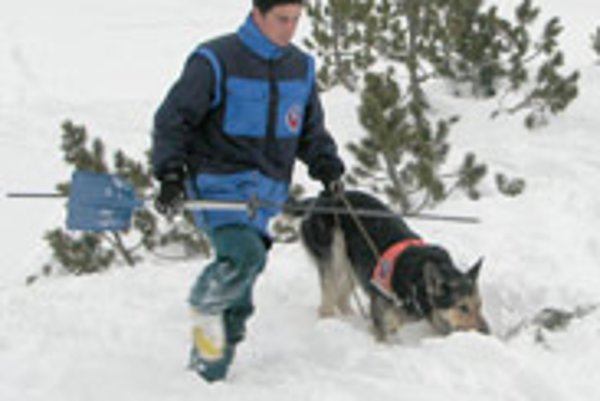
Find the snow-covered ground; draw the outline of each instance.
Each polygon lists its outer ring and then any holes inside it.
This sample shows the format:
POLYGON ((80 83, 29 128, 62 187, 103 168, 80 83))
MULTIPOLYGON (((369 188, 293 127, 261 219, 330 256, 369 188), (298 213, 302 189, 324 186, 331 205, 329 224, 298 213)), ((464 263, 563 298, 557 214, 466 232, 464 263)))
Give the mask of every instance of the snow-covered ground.
MULTIPOLYGON (((436 212, 478 216, 483 222, 474 226, 412 220, 410 224, 428 240, 445 244, 463 267, 482 255, 486 258, 481 280, 485 311, 495 335, 459 334, 443 338, 423 334, 423 326, 407 328, 402 342, 389 347, 374 342, 361 318, 317 320, 318 289, 316 274, 299 245, 276 245, 256 289, 257 311, 227 382, 209 386, 185 370, 189 341, 187 292, 202 265, 151 261, 135 269, 117 269, 101 275, 46 279, 30 287, 24 284, 26 276, 37 273, 48 255, 42 233, 63 223, 65 213, 59 201, 0 200, 2 259, 0 266, 0 400, 27 400, 271 400, 425 400, 459 399, 513 401, 600 400, 600 312, 590 312, 559 331, 540 331, 534 326, 520 326, 548 306, 570 310, 600 303, 600 189, 600 142, 596 136, 600 126, 600 68, 590 47, 590 36, 600 21, 600 6, 590 0, 539 0, 546 16, 559 15, 567 25, 563 37, 569 65, 582 70, 581 95, 571 108, 544 130, 528 133, 517 118, 487 119, 493 105, 464 100, 460 104, 440 93, 433 102, 463 117, 452 133, 455 155, 473 149, 493 170, 527 179, 527 193, 512 200, 493 192, 491 178, 481 202, 454 199, 436 212)), ((91 134, 102 136, 108 144, 139 156, 148 146, 152 113, 177 75, 188 52, 201 40, 236 28, 247 12, 250 1, 221 0, 217 4, 204 0, 54 0, 49 2, 0 0, 0 192, 52 190, 54 184, 69 175, 59 155, 60 125, 67 118, 87 125, 91 134)), ((324 95, 329 127, 341 143, 360 136, 361 130, 355 119, 356 101, 340 89, 324 95)), ((518 2, 500 1, 503 9, 518 2)), ((304 170, 299 168, 298 180, 305 181, 304 170)))

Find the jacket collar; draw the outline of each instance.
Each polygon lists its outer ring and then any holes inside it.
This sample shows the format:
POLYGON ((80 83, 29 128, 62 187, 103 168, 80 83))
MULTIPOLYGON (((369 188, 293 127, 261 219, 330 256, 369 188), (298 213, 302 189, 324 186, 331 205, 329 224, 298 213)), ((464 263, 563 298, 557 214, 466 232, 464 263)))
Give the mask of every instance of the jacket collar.
POLYGON ((270 41, 260 30, 254 21, 250 13, 243 24, 239 29, 237 33, 238 36, 245 45, 249 47, 252 51, 261 57, 268 60, 281 58, 285 53, 287 47, 282 47, 270 41))

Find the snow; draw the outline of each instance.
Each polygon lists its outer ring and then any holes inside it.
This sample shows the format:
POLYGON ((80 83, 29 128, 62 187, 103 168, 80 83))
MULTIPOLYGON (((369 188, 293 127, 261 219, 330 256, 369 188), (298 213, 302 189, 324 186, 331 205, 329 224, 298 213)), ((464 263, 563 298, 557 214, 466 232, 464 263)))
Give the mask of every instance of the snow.
MULTIPOLYGON (((540 3, 546 17, 558 14, 567 26, 562 38, 570 66, 581 70, 581 94, 572 107, 543 130, 527 132, 518 118, 488 119, 494 104, 452 99, 441 86, 433 100, 438 108, 463 115, 452 133, 454 158, 472 150, 495 171, 527 179, 526 194, 514 199, 498 195, 489 177, 482 200, 473 203, 458 196, 434 212, 480 217, 481 224, 465 225, 415 220, 409 223, 429 241, 444 244, 465 269, 481 256, 486 258, 480 280, 485 313, 495 335, 489 337, 469 332, 438 338, 421 325, 409 326, 392 346, 375 343, 360 315, 320 321, 316 312, 319 295, 316 272, 299 245, 276 245, 256 288, 257 311, 226 382, 210 386, 185 369, 189 344, 187 293, 203 263, 176 263, 153 259, 136 269, 123 268, 85 277, 55 277, 25 287, 26 276, 37 274, 48 255, 43 232, 64 223, 63 205, 57 200, 0 200, 2 259, 0 271, 0 400, 26 400, 255 400, 425 400, 459 399, 515 401, 600 400, 600 312, 592 311, 559 331, 543 331, 528 322, 547 306, 568 310, 600 304, 600 216, 598 183, 600 143, 596 137, 600 121, 600 69, 590 48, 590 36, 597 26, 600 7, 589 0, 546 0, 540 3)), ((59 158, 60 124, 67 118, 87 125, 92 135, 101 135, 108 144, 139 156, 148 147, 151 119, 155 109, 179 71, 187 54, 201 40, 236 28, 247 12, 248 2, 221 0, 217 5, 228 14, 215 13, 215 2, 151 0, 54 0, 50 2, 0 0, 0 192, 49 191, 70 173, 59 158)), ((356 100, 337 88, 324 96, 328 125, 342 144, 363 134, 355 118, 356 100)), ((307 183, 305 170, 299 166, 297 178, 315 190, 319 185, 307 183)), ((504 12, 517 1, 501 1, 504 12)))

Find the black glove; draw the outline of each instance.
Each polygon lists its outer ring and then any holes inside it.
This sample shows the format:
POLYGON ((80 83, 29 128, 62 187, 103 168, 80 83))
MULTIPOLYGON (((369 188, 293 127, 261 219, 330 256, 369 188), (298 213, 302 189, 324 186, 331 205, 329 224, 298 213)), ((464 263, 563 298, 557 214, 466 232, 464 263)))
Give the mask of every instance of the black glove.
POLYGON ((346 168, 340 158, 333 157, 319 159, 310 167, 309 172, 310 176, 317 180, 321 181, 326 191, 330 192, 336 186, 343 191, 343 187, 340 180, 346 168))
POLYGON ((159 193, 155 200, 155 208, 159 213, 171 218, 181 211, 185 197, 185 190, 184 185, 185 173, 183 168, 176 168, 167 171, 159 177, 161 184, 159 193))

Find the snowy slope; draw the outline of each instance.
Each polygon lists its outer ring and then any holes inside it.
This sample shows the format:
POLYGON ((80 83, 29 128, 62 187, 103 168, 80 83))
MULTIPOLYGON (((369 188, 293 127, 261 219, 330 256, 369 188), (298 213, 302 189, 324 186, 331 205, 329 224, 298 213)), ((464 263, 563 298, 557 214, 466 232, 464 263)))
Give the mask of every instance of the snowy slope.
MULTIPOLYGON (((187 291, 202 266, 153 260, 136 269, 123 269, 85 278, 54 278, 26 288, 25 276, 38 272, 48 253, 41 238, 45 230, 63 224, 63 207, 56 201, 17 201, 0 198, 2 258, 0 270, 0 398, 4 400, 229 400, 390 400, 405 399, 431 401, 448 399, 538 401, 600 399, 600 312, 592 312, 558 332, 543 332, 544 342, 536 342, 537 328, 526 326, 510 335, 511 331, 546 307, 570 309, 600 303, 600 190, 596 189, 600 172, 598 130, 600 126, 600 70, 589 47, 589 37, 600 19, 600 7, 590 0, 544 0, 546 15, 559 14, 568 27, 563 36, 569 63, 582 71, 581 95, 571 109, 546 129, 527 133, 517 119, 488 120, 493 105, 449 99, 441 87, 434 104, 464 116, 453 132, 455 156, 472 149, 496 171, 527 178, 527 194, 515 199, 500 197, 489 187, 480 203, 456 198, 435 212, 480 216, 482 223, 473 227, 411 220, 411 225, 430 241, 443 243, 464 267, 482 255, 486 258, 481 280, 486 315, 496 336, 488 337, 470 333, 441 338, 427 334, 422 324, 407 329, 395 346, 376 345, 359 315, 348 319, 317 320, 318 287, 316 274, 299 245, 277 245, 255 291, 258 310, 227 382, 208 386, 184 369, 188 350, 187 291)), ((248 1, 221 0, 217 6, 228 15, 216 15, 214 2, 191 0, 122 0, 118 3, 96 0, 0 1, 0 192, 49 190, 68 173, 58 155, 60 124, 66 117, 87 125, 92 135, 101 135, 107 143, 136 155, 148 147, 151 116, 173 79, 177 76, 187 53, 202 39, 237 27, 247 12, 248 1)), ((355 119, 356 101, 340 89, 324 95, 329 127, 341 143, 360 136, 361 130, 355 119)), ((506 11, 517 1, 499 1, 506 11)), ((300 166, 297 179, 306 181, 300 166)))

